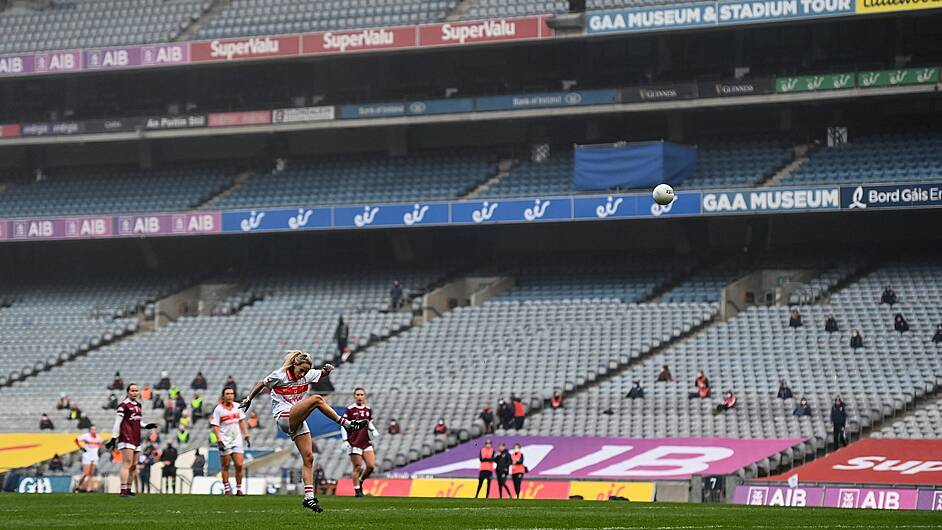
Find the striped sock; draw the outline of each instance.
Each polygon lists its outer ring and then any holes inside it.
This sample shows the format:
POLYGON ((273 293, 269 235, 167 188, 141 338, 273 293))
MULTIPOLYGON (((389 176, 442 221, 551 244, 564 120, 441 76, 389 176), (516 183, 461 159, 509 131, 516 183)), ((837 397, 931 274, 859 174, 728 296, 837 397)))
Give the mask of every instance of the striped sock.
POLYGON ((130 490, 130 485, 125 483, 121 483, 121 491, 122 493, 131 491, 130 490))
POLYGON ((309 485, 305 484, 304 489, 304 497, 305 499, 314 497, 314 489, 313 485, 309 485))
POLYGON ((231 487, 229 483, 225 481, 224 486, 224 493, 231 493, 231 487))
POLYGON ((238 482, 236 486, 238 494, 239 493, 244 493, 242 484, 238 482))

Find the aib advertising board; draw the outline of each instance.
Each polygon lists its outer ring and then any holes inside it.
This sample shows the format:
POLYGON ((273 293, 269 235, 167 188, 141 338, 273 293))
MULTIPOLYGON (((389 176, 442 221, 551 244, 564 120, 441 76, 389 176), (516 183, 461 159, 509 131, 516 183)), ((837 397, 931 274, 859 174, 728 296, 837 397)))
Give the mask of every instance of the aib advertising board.
MULTIPOLYGON (((521 444, 530 479, 566 479, 570 478, 624 480, 686 479, 696 474, 726 474, 803 442, 801 438, 752 440, 719 438, 686 438, 652 439, 596 437, 563 437, 526 436, 509 438, 505 441, 521 444)), ((476 477, 479 469, 479 453, 484 439, 478 439, 396 470, 393 473, 425 477, 476 477)), ((494 436, 495 443, 501 441, 501 437, 494 436)))

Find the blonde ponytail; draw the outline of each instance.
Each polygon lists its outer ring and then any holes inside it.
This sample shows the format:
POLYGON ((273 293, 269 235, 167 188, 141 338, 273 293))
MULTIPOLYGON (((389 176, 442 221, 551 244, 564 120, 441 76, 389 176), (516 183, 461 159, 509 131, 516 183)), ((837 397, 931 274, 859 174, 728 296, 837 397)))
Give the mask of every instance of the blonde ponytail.
POLYGON ((299 364, 306 363, 313 366, 313 361, 311 356, 309 353, 299 350, 289 350, 284 358, 283 369, 288 369, 299 364))

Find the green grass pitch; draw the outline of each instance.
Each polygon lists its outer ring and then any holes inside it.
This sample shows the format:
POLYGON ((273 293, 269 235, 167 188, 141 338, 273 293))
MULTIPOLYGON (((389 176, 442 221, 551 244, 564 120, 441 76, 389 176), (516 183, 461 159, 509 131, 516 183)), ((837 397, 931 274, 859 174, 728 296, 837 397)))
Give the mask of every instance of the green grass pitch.
POLYGON ((44 495, 0 494, 0 528, 93 528, 115 530, 125 529, 192 528, 248 529, 291 528, 395 529, 506 528, 586 528, 675 530, 752 529, 907 529, 942 528, 942 513, 920 512, 752 507, 720 505, 568 501, 510 501, 488 500, 324 497, 321 501, 325 511, 318 515, 302 509, 300 496, 230 497, 191 495, 155 495, 123 499, 114 495, 56 494, 44 495))

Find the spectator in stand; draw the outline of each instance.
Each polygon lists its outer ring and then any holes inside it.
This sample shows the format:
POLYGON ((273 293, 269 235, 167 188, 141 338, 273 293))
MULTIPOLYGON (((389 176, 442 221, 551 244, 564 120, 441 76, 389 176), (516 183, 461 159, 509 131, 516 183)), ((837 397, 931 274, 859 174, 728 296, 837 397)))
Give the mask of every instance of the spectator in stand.
POLYGON ((180 397, 181 393, 179 387, 175 386, 171 386, 168 390, 168 397, 172 400, 176 400, 180 397))
POLYGON ((172 442, 168 441, 167 445, 161 454, 159 461, 163 463, 162 474, 162 489, 164 492, 169 491, 176 494, 176 468, 175 466, 178 454, 177 450, 173 446, 172 442))
POLYGON ((225 382, 223 387, 223 391, 228 388, 231 388, 236 396, 237 397, 239 396, 238 391, 237 384, 232 375, 233 374, 228 374, 225 382))
POLYGON ((644 390, 639 380, 635 380, 632 387, 627 394, 626 397, 630 399, 640 399, 644 398, 644 390))
POLYGON ((49 472, 63 472, 64 468, 62 460, 60 456, 56 453, 49 462, 48 469, 49 472))
POLYGON ((60 392, 59 395, 56 406, 56 410, 69 410, 70 406, 69 398, 67 396, 65 392, 60 392))
POLYGON ((550 401, 550 405, 553 410, 558 409, 563 407, 564 398, 560 391, 556 390, 554 393, 550 401))
POLYGON ((203 399, 198 392, 196 393, 190 403, 190 407, 192 411, 192 419, 194 423, 203 417, 203 399))
POLYGON ((846 407, 841 398, 836 396, 830 414, 830 419, 833 425, 834 439, 834 447, 836 451, 841 445, 846 446, 847 442, 845 432, 847 417, 846 407))
POLYGON ((165 404, 159 392, 155 392, 152 407, 154 410, 161 409, 165 408, 165 404))
POLYGON ((403 289, 402 289, 399 281, 398 280, 394 282, 393 286, 390 290, 390 297, 391 309, 394 311, 398 310, 401 306, 403 301, 403 289))
POLYGON ((73 403, 67 415, 67 419, 77 421, 82 417, 82 413, 78 406, 73 403))
POLYGON ((150 385, 145 384, 142 388, 140 393, 140 397, 141 401, 151 401, 153 397, 153 391, 150 385))
POLYGON ((140 455, 138 464, 140 485, 140 492, 143 494, 149 494, 151 491, 150 483, 151 469, 156 460, 154 456, 154 446, 149 444, 140 455))
POLYGON ((793 411, 793 415, 797 417, 810 416, 812 413, 810 405, 808 403, 806 398, 802 397, 799 403, 793 411))
POLYGON ((942 323, 938 323, 935 333, 931 341, 937 345, 942 342, 942 323))
POLYGON ((341 315, 338 319, 338 323, 335 329, 334 338, 336 342, 338 351, 338 356, 343 356, 347 350, 349 339, 350 330, 349 327, 341 315))
POLYGON ((497 411, 501 429, 510 429, 513 424, 513 409, 504 399, 500 399, 498 403, 498 407, 497 411))
POLYGON ((833 333, 839 331, 838 323, 833 314, 829 313, 826 319, 825 324, 825 331, 829 333, 833 333))
POLYGON ((710 383, 703 370, 700 370, 695 380, 695 385, 696 391, 689 393, 688 396, 691 399, 705 399, 710 396, 710 383))
POLYGON ((882 294, 880 304, 886 304, 892 306, 898 302, 898 298, 894 290, 890 286, 886 286, 882 294))
POLYGON ((190 386, 192 390, 206 390, 208 387, 208 383, 205 377, 201 371, 198 371, 196 375, 192 381, 190 386))
POLYGON ((725 412, 735 407, 736 405, 737 399, 733 393, 732 389, 728 389, 725 394, 723 399, 721 403, 717 404, 713 412, 715 416, 716 415, 722 412, 725 412))
POLYGON ((797 308, 791 310, 789 318, 789 327, 793 328, 797 328, 802 326, 802 318, 800 313, 797 308))
POLYGON ((910 330, 909 325, 906 319, 901 313, 897 313, 894 317, 894 329, 902 335, 905 332, 910 330))
POLYGON ((249 429, 257 429, 261 428, 259 417, 256 411, 252 410, 250 413, 247 420, 247 425, 249 429))
POLYGON ((118 405, 118 400, 115 394, 111 393, 108 398, 106 402, 102 407, 103 410, 110 410, 112 411, 116 409, 118 405))
POLYGON ((205 472, 206 460, 204 456, 200 453, 199 449, 196 449, 193 462, 191 466, 192 472, 192 477, 200 477, 204 476, 205 472))
POLYGON ((180 418, 178 420, 179 426, 189 428, 192 426, 192 419, 191 414, 189 409, 184 409, 181 414, 180 418))
POLYGON ((77 428, 82 430, 90 428, 92 425, 91 419, 87 416, 83 415, 79 419, 76 426, 77 428))
POLYGON ((113 381, 108 388, 108 390, 124 390, 125 386, 122 378, 120 372, 116 371, 113 381))
POLYGON ((178 443, 181 447, 188 444, 189 438, 190 437, 188 428, 185 424, 180 424, 178 430, 176 438, 178 443))
POLYGON ((168 374, 168 372, 164 370, 165 371, 161 371, 159 381, 154 387, 155 390, 168 390, 172 387, 168 374))
POLYGON ((656 379, 656 382, 674 382, 674 379, 672 375, 668 365, 664 364, 662 367, 656 379))
POLYGON ((164 410, 163 417, 164 423, 163 434, 169 434, 170 427, 175 421, 176 415, 175 411, 174 402, 170 401, 167 406, 164 410))
POLYGON ((850 347, 855 350, 859 348, 863 348, 864 347, 862 335, 860 333, 858 329, 854 329, 851 334, 850 343, 850 347))
POLYGON ((44 412, 41 416, 39 423, 39 430, 54 430, 55 428, 53 423, 49 416, 44 412))
POLYGON ((489 404, 485 404, 480 414, 479 415, 479 419, 483 422, 484 426, 484 431, 486 434, 494 432, 494 427, 495 417, 493 409, 489 404))
POLYGON ((159 446, 161 440, 159 434, 158 429, 150 429, 146 439, 148 443, 152 446, 159 446))
POLYGON ((401 427, 396 419, 391 419, 388 425, 387 429, 387 433, 391 435, 396 435, 401 433, 401 427))
POLYGON ((519 430, 523 428, 526 415, 526 410, 524 405, 522 402, 520 397, 514 396, 513 399, 513 413, 514 429, 519 430))
POLYGON ((780 380, 780 385, 777 392, 777 398, 784 400, 791 399, 793 396, 793 392, 784 380, 780 380))
POLYGON ((184 412, 186 408, 186 403, 183 397, 178 392, 176 397, 174 400, 175 423, 179 423, 180 418, 182 417, 184 412))
POLYGON ((446 435, 448 431, 444 418, 440 418, 436 424, 433 430, 433 435, 446 435))

